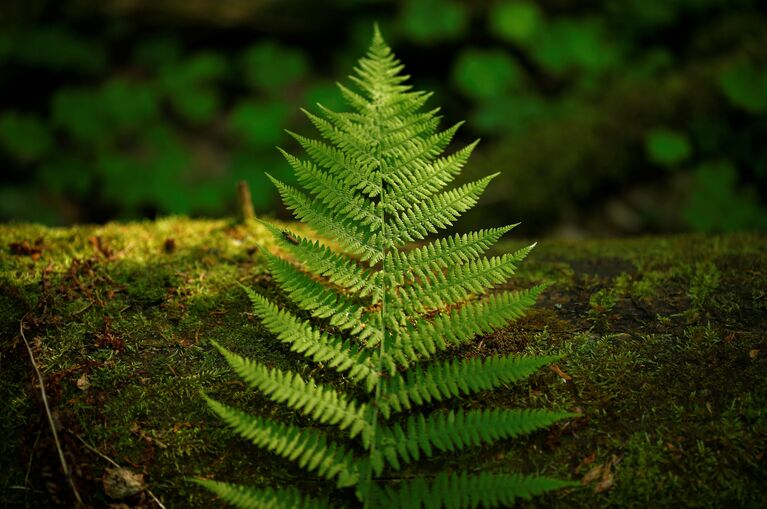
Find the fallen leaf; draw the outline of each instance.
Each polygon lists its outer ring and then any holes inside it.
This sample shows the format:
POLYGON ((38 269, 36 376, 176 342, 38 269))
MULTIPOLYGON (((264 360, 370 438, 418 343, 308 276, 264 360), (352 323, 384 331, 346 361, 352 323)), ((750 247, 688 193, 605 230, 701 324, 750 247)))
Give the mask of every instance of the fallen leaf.
POLYGON ((757 349, 751 349, 749 352, 749 356, 751 359, 755 359, 758 355, 759 354, 759 350, 757 349))
POLYGON ((83 391, 87 390, 90 386, 89 378, 88 377, 86 373, 84 373, 77 379, 76 384, 77 388, 83 391))
POLYGON ((550 369, 563 379, 563 380, 567 382, 572 380, 572 377, 563 371, 561 369, 557 364, 552 364, 551 366, 550 364, 550 369))
POLYGON ((603 465, 595 465, 583 476, 581 480, 581 484, 584 485, 588 484, 594 481, 600 477, 602 474, 603 465))
POLYGON ((20 243, 12 243, 9 245, 11 253, 15 255, 24 256, 29 256, 36 261, 40 256, 43 250, 42 239, 38 239, 38 241, 32 246, 28 241, 24 241, 20 243))
POLYGON ((609 489, 613 486, 614 480, 611 472, 606 479, 604 479, 594 486, 594 493, 600 493, 609 489))
POLYGON ((102 483, 104 488, 104 492, 112 499, 121 499, 129 497, 141 492, 146 488, 144 481, 144 475, 136 473, 126 468, 111 468, 107 469, 102 479, 102 483))
POLYGON ((580 469, 591 464, 595 461, 596 457, 596 453, 592 452, 589 456, 585 457, 579 464, 577 468, 578 469, 580 469))

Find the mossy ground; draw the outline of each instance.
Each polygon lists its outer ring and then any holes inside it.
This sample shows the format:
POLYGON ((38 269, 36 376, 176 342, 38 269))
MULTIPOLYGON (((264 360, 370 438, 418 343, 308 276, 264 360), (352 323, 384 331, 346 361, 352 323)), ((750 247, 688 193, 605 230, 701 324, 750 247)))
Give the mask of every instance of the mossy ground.
MULTIPOLYGON (((36 226, 0 227, 0 428, 0 499, 3 507, 42 507, 71 501, 42 409, 33 371, 18 330, 21 319, 44 377, 63 445, 78 486, 89 506, 100 507, 110 504, 99 481, 108 463, 83 445, 80 438, 120 464, 144 473, 151 489, 169 507, 215 507, 210 494, 184 479, 197 476, 257 484, 300 484, 311 491, 319 489, 290 464, 243 442, 208 412, 198 392, 202 390, 261 414, 289 420, 289 413, 244 388, 209 342, 211 338, 242 354, 272 365, 307 373, 312 369, 261 328, 236 280, 282 300, 256 247, 269 242, 261 226, 237 226, 225 221, 195 221, 171 218, 154 222, 59 229, 36 226)), ((557 492, 527 503, 534 507, 763 507, 767 489, 767 237, 743 234, 718 237, 693 236, 573 242, 544 241, 524 263, 510 285, 521 288, 546 280, 554 283, 527 317, 460 350, 460 356, 514 352, 563 355, 562 361, 525 382, 463 401, 468 406, 525 406, 567 409, 582 415, 545 431, 462 455, 437 457, 440 466, 536 473, 568 479, 593 479, 581 488, 557 492)), ((139 495, 126 501, 131 507, 152 507, 151 499, 139 495)), ((504 252, 523 244, 512 240, 498 248, 504 252)))

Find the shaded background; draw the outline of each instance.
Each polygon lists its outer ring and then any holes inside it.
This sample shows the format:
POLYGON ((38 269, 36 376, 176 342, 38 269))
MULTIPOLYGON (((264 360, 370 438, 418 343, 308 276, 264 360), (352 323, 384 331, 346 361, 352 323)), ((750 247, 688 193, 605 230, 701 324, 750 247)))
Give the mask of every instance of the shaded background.
POLYGON ((382 1, 152 0, 57 1, 3 0, 0 13, 0 219, 57 225, 155 217, 159 215, 222 216, 234 213, 236 180, 249 181, 257 212, 288 218, 263 172, 291 181, 289 168, 274 146, 300 152, 283 130, 313 132, 298 108, 320 103, 342 109, 333 82, 344 79, 369 42, 374 20, 414 78, 415 87, 436 91, 430 105, 442 107, 446 125, 467 118, 454 146, 483 139, 462 177, 464 181, 496 171, 503 172, 462 224, 501 224, 523 220, 523 234, 569 236, 767 229, 767 6, 756 0, 572 0, 459 2, 443 0, 382 1))

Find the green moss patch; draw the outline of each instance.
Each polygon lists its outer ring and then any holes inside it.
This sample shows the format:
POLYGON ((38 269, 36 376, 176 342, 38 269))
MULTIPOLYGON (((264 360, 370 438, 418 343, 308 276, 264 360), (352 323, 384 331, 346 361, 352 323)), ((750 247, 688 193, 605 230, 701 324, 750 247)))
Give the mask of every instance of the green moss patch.
MULTIPOLYGON (((290 420, 292 415, 243 387, 208 341, 213 339, 238 353, 284 369, 311 370, 262 328, 235 282, 241 282, 284 303, 266 271, 258 247, 269 243, 261 225, 235 226, 227 222, 171 218, 153 222, 53 229, 30 225, 0 227, 0 400, 7 404, 0 416, 0 492, 10 506, 39 507, 70 500, 44 415, 30 362, 18 332, 21 319, 43 374, 66 454, 83 497, 95 507, 109 504, 100 481, 108 463, 83 445, 80 438, 120 464, 144 474, 150 489, 169 507, 211 507, 211 495, 184 479, 195 476, 263 485, 299 484, 310 493, 324 488, 290 464, 240 440, 209 413, 199 394, 201 390, 255 413, 290 420)), ((544 241, 535 249, 511 284, 518 288, 545 281, 554 283, 527 317, 463 349, 464 356, 517 352, 563 355, 562 360, 524 383, 480 396, 471 405, 556 407, 582 415, 545 431, 458 459, 448 456, 433 457, 434 465, 520 471, 585 481, 581 489, 553 493, 530 503, 540 507, 627 507, 668 505, 757 507, 767 496, 767 376, 767 292, 767 237, 743 234, 718 237, 695 236, 570 242, 544 241)), ((138 495, 126 501, 132 506, 152 507, 151 499, 138 495)), ((501 247, 506 252, 524 244, 514 239, 501 247)))

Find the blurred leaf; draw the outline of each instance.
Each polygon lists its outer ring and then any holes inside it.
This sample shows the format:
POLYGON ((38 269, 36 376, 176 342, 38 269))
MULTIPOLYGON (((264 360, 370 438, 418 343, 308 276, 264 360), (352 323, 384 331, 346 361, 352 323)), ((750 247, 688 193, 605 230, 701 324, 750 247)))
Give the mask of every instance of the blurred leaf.
MULTIPOLYGON (((615 17, 622 20, 622 24, 631 28, 637 32, 653 32, 674 22, 679 12, 685 9, 684 3, 691 3, 693 2, 633 0, 620 0, 605 3, 607 11, 615 17)), ((711 0, 703 0, 699 3, 704 3, 712 4, 711 0)))
POLYGON ((123 210, 131 214, 135 213, 140 206, 148 203, 148 186, 153 177, 145 163, 111 151, 100 151, 94 168, 103 176, 101 191, 103 195, 103 199, 119 210, 123 210))
POLYGON ((531 123, 547 116, 550 108, 546 102, 535 96, 527 94, 513 94, 496 99, 479 102, 472 116, 472 126, 480 132, 485 133, 512 135, 516 133, 522 133, 529 129, 531 123))
POLYGON ((767 109, 767 69, 758 69, 753 65, 747 62, 742 62, 725 70, 719 77, 719 86, 723 93, 733 105, 747 112, 754 114, 764 113, 767 109))
POLYGON ((47 154, 53 145, 53 140, 46 125, 36 116, 28 114, 10 111, 0 114, 0 144, 8 153, 21 162, 27 162, 39 159, 47 154))
POLYGON ((632 62, 630 66, 624 71, 626 76, 645 78, 654 78, 663 72, 671 70, 675 64, 674 56, 668 49, 661 47, 653 47, 646 50, 632 62))
POLYGON ((189 214, 194 206, 184 178, 190 168, 191 162, 188 152, 179 141, 172 129, 166 126, 151 126, 145 133, 146 144, 138 157, 111 151, 103 150, 98 153, 97 169, 103 176, 103 186, 104 199, 113 204, 117 204, 130 215, 136 213, 141 206, 155 206, 160 213, 169 214, 189 214))
POLYGON ((32 189, 28 187, 4 185, 0 187, 0 216, 4 219, 10 219, 18 221, 26 221, 52 225, 60 224, 60 219, 56 214, 55 209, 43 197, 38 189, 32 189))
POLYGON ((199 84, 212 82, 222 77, 228 70, 228 63, 222 54, 210 51, 206 51, 194 55, 188 58, 181 63, 177 69, 178 74, 175 76, 178 80, 187 84, 199 84))
POLYGON ((755 189, 749 187, 738 189, 738 170, 728 161, 719 161, 701 165, 695 170, 694 179, 690 200, 685 211, 685 216, 690 225, 698 231, 709 232, 723 232, 750 229, 760 229, 767 228, 767 211, 759 202, 755 189))
POLYGON ((517 1, 513 2, 501 2, 492 6, 488 16, 488 22, 490 31, 498 37, 513 42, 520 42, 529 40, 539 28, 542 22, 542 15, 540 10, 536 4, 524 1, 517 1))
POLYGON ((100 143, 111 138, 112 132, 103 117, 97 95, 93 90, 85 89, 73 89, 63 88, 56 91, 52 97, 51 114, 53 124, 67 132, 75 141, 85 144, 91 144, 100 143))
POLYGON ((399 25, 403 33, 412 40, 421 43, 430 43, 455 39, 465 32, 468 22, 468 14, 466 6, 460 3, 446 0, 413 0, 403 3, 398 19, 399 25))
POLYGON ((192 123, 197 124, 208 122, 214 117, 220 106, 220 98, 216 89, 206 87, 202 88, 189 87, 180 89, 174 94, 169 97, 170 102, 174 110, 185 119, 192 123))
POLYGON ((668 167, 675 166, 689 159, 692 154, 692 146, 686 134, 665 128, 656 128, 647 133, 645 140, 645 151, 650 161, 656 164, 668 167))
POLYGON ((174 110, 186 120, 195 124, 205 123, 212 119, 220 107, 220 100, 219 91, 213 86, 228 70, 227 60, 220 54, 212 52, 201 52, 173 65, 163 69, 160 79, 160 85, 174 110))
POLYGON ((273 42, 267 41, 252 46, 243 53, 240 63, 246 81, 250 86, 271 93, 278 92, 281 88, 302 78, 308 71, 309 66, 303 54, 296 50, 280 46, 273 42))
POLYGON ((619 54, 615 43, 610 43, 601 25, 597 20, 585 19, 558 19, 547 24, 545 28, 537 32, 531 42, 530 47, 535 59, 550 71, 557 73, 565 71, 571 68, 578 68, 594 72, 604 71, 614 65, 619 60, 619 54))
POLYGON ((105 68, 108 59, 103 45, 96 42, 84 39, 67 28, 58 26, 28 28, 15 30, 3 30, 0 34, 0 58, 4 57, 26 65, 57 70, 68 70, 89 73, 96 73, 101 71, 105 68))
POLYGON ((172 65, 178 61, 181 57, 181 48, 178 39, 166 36, 139 41, 134 51, 134 60, 140 64, 156 70, 172 65))
POLYGON ((101 90, 99 100, 104 116, 110 121, 110 125, 114 130, 134 129, 143 125, 155 118, 157 113, 157 99, 153 89, 148 84, 119 78, 115 78, 104 85, 101 90))
POLYGON ((461 92, 467 96, 477 99, 488 99, 497 97, 517 87, 521 80, 521 73, 515 60, 503 50, 483 50, 470 48, 462 51, 458 56, 453 66, 452 77, 453 81, 461 92))
POLYGON ((65 154, 58 154, 54 159, 44 162, 40 167, 36 176, 38 187, 49 190, 62 195, 75 198, 85 197, 91 187, 93 173, 86 166, 83 161, 71 155, 65 154))
POLYGON ((273 146, 279 143, 283 138, 283 130, 290 110, 281 101, 244 101, 235 106, 230 115, 230 125, 232 129, 241 139, 254 146, 273 146))

